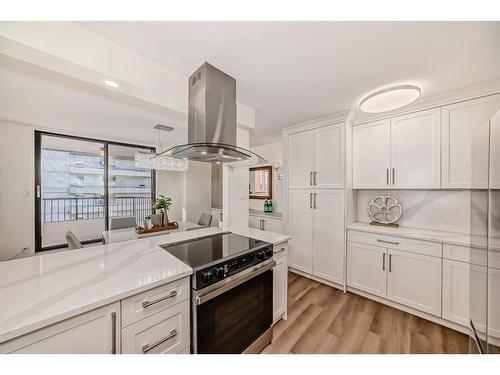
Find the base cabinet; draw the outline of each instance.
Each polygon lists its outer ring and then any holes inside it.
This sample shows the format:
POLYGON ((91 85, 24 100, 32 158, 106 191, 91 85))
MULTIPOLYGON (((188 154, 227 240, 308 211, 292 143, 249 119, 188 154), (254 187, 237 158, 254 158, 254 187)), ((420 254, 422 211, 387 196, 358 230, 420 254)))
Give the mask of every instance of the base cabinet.
POLYGON ((348 237, 352 240, 347 242, 347 286, 360 290, 421 311, 430 314, 441 317, 441 273, 442 258, 418 253, 428 251, 425 240, 419 247, 419 241, 413 240, 409 242, 397 238, 393 239, 387 236, 382 239, 378 236, 359 232, 350 232, 348 237), (393 244, 393 246, 411 247, 408 251, 373 245, 372 242, 383 244, 393 244), (364 240, 369 243, 352 242, 355 237, 364 240))
POLYGON ((278 218, 273 218, 265 216, 260 216, 250 215, 249 220, 249 227, 275 233, 282 233, 282 220, 278 218))
POLYGON ((442 317, 450 321, 466 326, 468 326, 470 321, 470 304, 469 300, 470 296, 469 291, 470 265, 467 263, 445 259, 443 261, 443 266, 442 305, 442 317))
POLYGON ((434 257, 391 249, 388 249, 388 267, 387 298, 393 301, 419 310, 437 316, 441 316, 441 258, 434 257))
POLYGON ((386 257, 386 248, 352 242, 348 242, 347 247, 347 285, 366 292, 383 297, 386 297, 386 286, 387 280, 385 267, 386 257))
POLYGON ((120 303, 117 302, 112 304, 96 309, 38 330, 4 343, 0 344, 0 353, 6 353, 37 354, 111 354, 120 353, 120 303))
POLYGON ((273 259, 276 261, 276 265, 273 270, 273 324, 283 317, 286 319, 287 309, 288 276, 288 252, 286 244, 274 245, 274 255, 273 259))

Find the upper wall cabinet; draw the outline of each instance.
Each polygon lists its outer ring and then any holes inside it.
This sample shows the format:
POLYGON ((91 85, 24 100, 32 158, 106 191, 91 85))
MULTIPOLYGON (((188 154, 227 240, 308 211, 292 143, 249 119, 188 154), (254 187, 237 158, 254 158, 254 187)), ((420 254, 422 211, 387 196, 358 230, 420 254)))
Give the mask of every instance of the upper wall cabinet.
POLYGON ((344 188, 344 123, 339 123, 290 135, 288 144, 289 178, 289 188, 293 189, 316 188, 344 188))
POLYGON ((391 187, 397 189, 407 189, 422 188, 429 189, 440 188, 440 113, 439 108, 396 117, 391 119, 391 187))
POLYGON ((396 117, 353 127, 353 187, 357 189, 415 189, 419 188, 426 189, 440 188, 440 109, 433 109, 396 117))
POLYGON ((385 120, 353 127, 353 186, 356 188, 363 188, 367 189, 374 188, 386 188, 390 187, 390 120, 385 120))
POLYGON ((449 105, 442 108, 442 188, 487 188, 488 180, 488 121, 500 107, 500 94, 449 105), (474 151, 474 158, 471 159, 472 152, 471 147, 472 139, 484 143, 484 147, 476 147, 474 151), (473 179, 471 172, 474 171, 473 179))

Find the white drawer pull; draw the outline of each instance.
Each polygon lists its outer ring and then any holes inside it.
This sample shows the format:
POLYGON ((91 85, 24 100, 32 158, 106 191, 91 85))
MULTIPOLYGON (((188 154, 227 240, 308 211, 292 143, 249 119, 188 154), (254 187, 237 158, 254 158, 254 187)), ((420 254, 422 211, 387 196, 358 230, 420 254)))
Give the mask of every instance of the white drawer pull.
POLYGON ((142 347, 143 354, 144 353, 146 353, 160 345, 165 342, 171 339, 177 335, 178 333, 176 329, 172 329, 174 330, 171 330, 170 334, 164 338, 152 344, 147 344, 142 347))
POLYGON ((385 240, 377 239, 378 242, 390 244, 397 245, 399 245, 399 242, 394 242, 385 240))
POLYGON ((170 294, 164 297, 162 297, 152 301, 144 301, 142 304, 143 308, 146 308, 150 306, 158 303, 163 301, 174 297, 178 294, 176 290, 174 290, 170 292, 170 294))

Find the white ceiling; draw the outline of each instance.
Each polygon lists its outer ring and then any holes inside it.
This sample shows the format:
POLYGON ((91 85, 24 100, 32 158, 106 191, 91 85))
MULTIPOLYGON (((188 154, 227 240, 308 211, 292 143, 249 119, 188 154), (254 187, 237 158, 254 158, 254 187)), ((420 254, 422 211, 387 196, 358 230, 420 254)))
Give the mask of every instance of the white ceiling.
POLYGON ((187 121, 185 117, 176 116, 162 107, 131 98, 116 91, 94 85, 0 54, 0 120, 27 124, 52 131, 100 139, 120 141, 142 145, 158 145, 158 134, 152 127, 158 123, 167 124, 176 128, 173 132, 163 133, 162 140, 164 146, 172 146, 187 141, 187 121))
POLYGON ((500 78, 500 22, 251 22, 83 22, 79 24, 187 76, 204 61, 208 61, 237 79, 238 100, 256 109, 256 130, 252 144, 256 145, 280 138, 280 128, 350 108, 355 108, 363 96, 379 88, 396 83, 412 83, 422 87, 422 98, 500 78))

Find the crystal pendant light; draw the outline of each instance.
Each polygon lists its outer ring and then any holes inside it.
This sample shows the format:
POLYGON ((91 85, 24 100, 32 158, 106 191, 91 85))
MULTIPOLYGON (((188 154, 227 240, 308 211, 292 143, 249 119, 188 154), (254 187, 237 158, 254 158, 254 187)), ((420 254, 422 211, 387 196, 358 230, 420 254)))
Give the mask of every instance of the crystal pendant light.
POLYGON ((158 124, 154 128, 158 130, 158 141, 161 152, 158 154, 141 150, 135 156, 135 166, 141 168, 179 172, 184 172, 188 170, 189 166, 188 160, 180 159, 163 154, 163 148, 161 143, 160 130, 168 131, 172 131, 173 128, 158 124))

